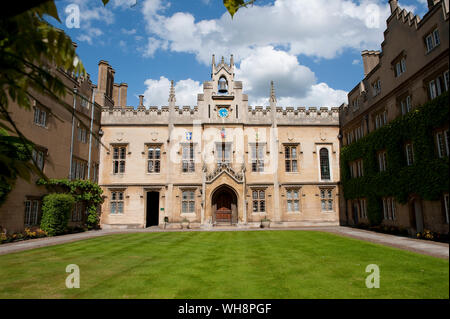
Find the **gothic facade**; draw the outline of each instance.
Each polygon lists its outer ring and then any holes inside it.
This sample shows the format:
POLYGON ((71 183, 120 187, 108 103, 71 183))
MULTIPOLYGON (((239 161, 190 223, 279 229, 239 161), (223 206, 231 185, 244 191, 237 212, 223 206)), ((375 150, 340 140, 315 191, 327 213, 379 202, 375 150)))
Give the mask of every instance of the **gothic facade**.
POLYGON ((272 82, 267 106, 250 107, 241 81, 235 81, 233 55, 228 64, 222 59, 217 65, 213 55, 211 80, 203 83, 203 94, 198 94, 196 107, 177 106, 175 89, 172 82, 167 106, 144 106, 142 95, 138 107, 126 106, 126 86, 114 84, 112 69, 104 60, 99 63, 99 94, 104 94, 109 103, 103 105, 101 122, 103 134, 102 142, 105 147, 101 149, 99 183, 104 192, 101 220, 102 228, 180 227, 188 221, 191 228, 200 227, 204 228, 226 225, 237 227, 258 227, 262 221, 270 221, 270 227, 281 227, 323 225, 337 225, 339 221, 338 185, 339 177, 339 108, 287 107, 277 106, 274 86, 272 82), (101 89, 109 86, 112 90, 101 89))

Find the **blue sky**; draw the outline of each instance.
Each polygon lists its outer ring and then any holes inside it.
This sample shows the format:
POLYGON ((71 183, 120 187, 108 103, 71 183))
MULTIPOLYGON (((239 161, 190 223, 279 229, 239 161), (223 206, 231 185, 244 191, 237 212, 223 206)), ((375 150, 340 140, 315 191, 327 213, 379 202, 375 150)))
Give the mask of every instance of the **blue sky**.
MULTIPOLYGON (((113 0, 105 7, 100 0, 56 0, 61 23, 51 19, 52 24, 65 30, 78 45, 77 51, 93 82, 97 84, 97 69, 99 60, 107 60, 115 70, 115 83, 128 82, 128 105, 137 106, 139 93, 145 95, 144 105, 167 105, 169 80, 175 80, 178 105, 196 105, 196 94, 201 93, 202 83, 210 79, 212 53, 216 54, 216 62, 223 55, 228 63, 230 54, 234 54, 236 65, 236 80, 242 80, 251 105, 267 105, 270 81, 274 79, 279 106, 337 106, 346 101, 346 93, 360 81, 363 75, 360 53, 362 49, 379 49, 389 12, 388 0, 257 0, 255 5, 239 10, 232 21, 221 0, 113 0), (68 15, 65 10, 70 4, 77 4, 80 10, 80 28, 69 28, 66 22, 68 15)), ((422 16, 426 11, 426 0, 399 0, 399 6, 422 16)))

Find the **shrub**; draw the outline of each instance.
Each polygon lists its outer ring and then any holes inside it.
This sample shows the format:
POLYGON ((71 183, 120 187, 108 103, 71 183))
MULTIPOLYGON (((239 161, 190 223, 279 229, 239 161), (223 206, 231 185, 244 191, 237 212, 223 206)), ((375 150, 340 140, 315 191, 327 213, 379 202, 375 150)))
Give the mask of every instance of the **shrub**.
POLYGON ((63 233, 66 231, 71 211, 72 211, 75 201, 72 195, 66 194, 58 194, 50 194, 44 197, 42 211, 43 213, 41 223, 41 229, 47 233, 50 236, 58 235, 63 233))

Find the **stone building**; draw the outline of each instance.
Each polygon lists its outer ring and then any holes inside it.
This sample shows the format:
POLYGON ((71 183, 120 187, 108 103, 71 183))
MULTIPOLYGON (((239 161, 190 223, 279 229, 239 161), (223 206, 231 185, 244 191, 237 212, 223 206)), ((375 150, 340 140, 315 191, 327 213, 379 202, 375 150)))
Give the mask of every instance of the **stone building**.
MULTIPOLYGON (((248 106, 248 96, 244 94, 242 82, 235 81, 233 55, 229 64, 222 59, 217 65, 213 55, 211 80, 203 83, 203 94, 198 94, 196 107, 176 105, 176 93, 172 83, 167 106, 144 106, 141 94, 139 107, 126 106, 126 90, 116 90, 111 103, 103 106, 101 123, 103 132, 102 143, 107 147, 101 149, 99 185, 103 188, 105 201, 102 207, 101 224, 103 228, 140 228, 158 225, 162 227, 180 227, 183 221, 189 221, 191 227, 213 227, 217 225, 233 225, 237 227, 258 227, 262 220, 269 219, 272 227, 320 225, 337 225, 339 213, 338 195, 339 167, 339 108, 278 107, 273 82, 270 89, 269 106, 248 106)), ((104 76, 109 65, 102 60, 99 65, 99 89, 113 83, 113 74, 104 76)))
MULTIPOLYGON (((101 109, 97 103, 92 108, 92 95, 95 88, 88 75, 84 77, 75 77, 61 69, 42 63, 46 68, 63 82, 67 89, 67 93, 61 100, 73 107, 76 117, 72 116, 72 113, 49 96, 38 93, 34 93, 33 107, 31 111, 20 107, 14 103, 9 104, 10 115, 21 132, 36 145, 32 155, 36 161, 38 166, 47 177, 59 179, 88 179, 98 182, 99 156, 99 141, 89 132, 93 132, 98 136, 100 129, 100 123, 101 109)), ((42 199, 48 192, 45 187, 35 185, 39 176, 32 176, 30 182, 18 178, 12 191, 8 194, 5 202, 0 207, 0 228, 9 233, 23 231, 25 227, 36 226, 40 224, 41 215, 42 199)), ((85 208, 78 204, 74 208, 68 226, 74 226, 82 223, 85 217, 85 208)))
MULTIPOLYGON (((340 106, 340 119, 343 146, 351 145, 368 134, 405 115, 449 90, 449 1, 428 0, 429 11, 421 18, 401 8, 396 0, 390 0, 391 15, 387 20, 387 27, 384 33, 384 40, 381 44, 381 51, 363 51, 364 79, 355 86, 348 94, 348 103, 340 106)), ((411 233, 420 232, 426 229, 441 233, 448 233, 449 213, 449 193, 443 192, 439 201, 426 201, 416 194, 409 194, 408 204, 399 204, 395 198, 387 196, 379 199, 382 207, 383 225, 407 228, 411 233)), ((365 198, 353 198, 344 200, 345 188, 341 195, 341 219, 343 224, 365 224, 369 222, 367 214, 367 202, 365 198)), ((449 156, 448 123, 444 126, 436 128, 433 132, 429 132, 433 137, 435 156, 444 158, 449 156)), ((352 178, 363 177, 365 164, 361 159, 342 165, 349 165, 352 178)), ((404 143, 405 166, 414 163, 414 146, 412 142, 404 143)), ((386 170, 386 152, 378 149, 377 162, 381 171, 386 170)), ((448 176, 448 170, 441 173, 448 176)))

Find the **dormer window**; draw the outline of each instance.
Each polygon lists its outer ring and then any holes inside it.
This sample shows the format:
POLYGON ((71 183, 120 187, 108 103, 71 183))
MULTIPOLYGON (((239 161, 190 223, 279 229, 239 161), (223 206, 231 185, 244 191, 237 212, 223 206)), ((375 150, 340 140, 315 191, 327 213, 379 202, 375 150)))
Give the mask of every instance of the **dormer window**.
POLYGON ((227 82, 225 78, 226 77, 221 77, 218 82, 218 93, 221 94, 227 94, 228 92, 228 87, 227 82))

